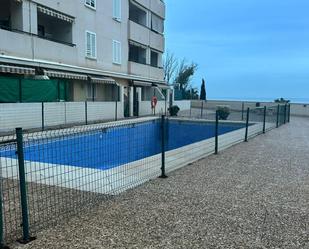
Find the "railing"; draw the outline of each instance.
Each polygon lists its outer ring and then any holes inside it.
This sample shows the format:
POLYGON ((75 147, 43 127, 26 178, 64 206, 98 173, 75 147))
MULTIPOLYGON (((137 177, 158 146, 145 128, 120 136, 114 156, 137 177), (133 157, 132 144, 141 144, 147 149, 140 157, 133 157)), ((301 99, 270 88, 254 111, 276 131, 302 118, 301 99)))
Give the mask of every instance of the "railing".
POLYGON ((1 170, 0 209, 0 241, 2 246, 15 240, 26 243, 34 239, 35 235, 44 228, 51 227, 68 219, 119 193, 157 177, 166 178, 171 171, 189 164, 210 154, 217 154, 224 149, 242 141, 247 141, 256 135, 264 133, 289 121, 289 105, 283 106, 263 107, 245 110, 245 113, 232 114, 233 120, 222 120, 222 115, 217 111, 213 113, 201 112, 202 119, 156 117, 119 121, 112 123, 63 129, 59 130, 30 133, 26 133, 20 128, 15 129, 17 134, 0 138, 0 166, 1 170))

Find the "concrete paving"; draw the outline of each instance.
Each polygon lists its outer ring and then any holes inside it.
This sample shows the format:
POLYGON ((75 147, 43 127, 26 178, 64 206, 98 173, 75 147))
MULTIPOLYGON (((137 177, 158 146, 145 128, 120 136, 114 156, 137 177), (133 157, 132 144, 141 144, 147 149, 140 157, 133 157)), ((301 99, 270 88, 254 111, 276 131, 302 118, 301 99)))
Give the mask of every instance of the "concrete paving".
POLYGON ((284 248, 289 249, 309 247, 309 119, 293 118, 291 123, 252 139, 247 143, 241 143, 222 152, 217 156, 213 155, 173 172, 169 173, 169 179, 156 179, 132 190, 127 191, 93 208, 93 210, 55 227, 36 234, 37 240, 25 246, 15 246, 22 248, 78 248, 231 248, 284 248))

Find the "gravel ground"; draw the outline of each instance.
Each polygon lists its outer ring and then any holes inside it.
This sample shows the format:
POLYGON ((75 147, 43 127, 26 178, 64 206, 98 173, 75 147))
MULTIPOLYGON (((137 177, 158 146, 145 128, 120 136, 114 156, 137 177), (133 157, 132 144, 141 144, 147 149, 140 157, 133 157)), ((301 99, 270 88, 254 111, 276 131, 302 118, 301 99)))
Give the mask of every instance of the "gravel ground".
POLYGON ((50 248, 54 249, 67 248, 190 248, 254 248, 258 249, 271 248, 309 248, 309 119, 294 118, 290 124, 255 138, 246 143, 239 144, 223 152, 217 156, 214 155, 183 168, 170 174, 168 179, 156 179, 105 202, 91 211, 74 218, 65 224, 49 229, 37 234, 38 239, 27 245, 19 248, 50 248))

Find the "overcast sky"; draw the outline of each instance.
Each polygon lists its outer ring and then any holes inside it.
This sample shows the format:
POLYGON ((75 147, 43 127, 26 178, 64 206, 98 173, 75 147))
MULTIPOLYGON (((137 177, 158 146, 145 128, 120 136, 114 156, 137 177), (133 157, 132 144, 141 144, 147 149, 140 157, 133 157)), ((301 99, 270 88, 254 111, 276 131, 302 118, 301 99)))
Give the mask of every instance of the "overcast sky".
POLYGON ((309 0, 193 0, 189 1, 183 0, 166 0, 167 16, 165 34, 166 32, 166 46, 169 51, 174 52, 177 57, 184 58, 197 63, 199 67, 198 71, 192 82, 194 86, 200 87, 200 81, 203 76, 206 80, 207 94, 209 98, 273 98, 277 97, 298 98, 309 98, 309 0))

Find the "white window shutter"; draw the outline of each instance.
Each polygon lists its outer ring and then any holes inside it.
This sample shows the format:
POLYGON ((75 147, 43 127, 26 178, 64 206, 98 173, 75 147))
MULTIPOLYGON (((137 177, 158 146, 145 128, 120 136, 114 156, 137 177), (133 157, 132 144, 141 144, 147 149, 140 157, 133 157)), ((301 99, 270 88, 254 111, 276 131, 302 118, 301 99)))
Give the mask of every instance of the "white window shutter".
POLYGON ((91 55, 91 35, 88 31, 86 34, 86 55, 90 57, 91 55))
POLYGON ((94 34, 92 34, 91 44, 91 48, 92 52, 91 55, 94 59, 96 56, 96 35, 94 34))
POLYGON ((113 63, 117 64, 121 64, 121 42, 117 41, 114 40, 113 43, 113 63))
POLYGON ((92 58, 96 58, 96 50, 97 52, 96 43, 96 34, 88 31, 86 31, 86 56, 92 58))
POLYGON ((118 19, 116 20, 121 20, 121 0, 113 0, 113 18, 118 19))

